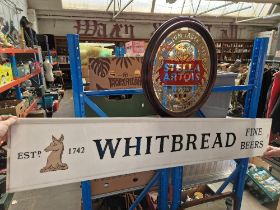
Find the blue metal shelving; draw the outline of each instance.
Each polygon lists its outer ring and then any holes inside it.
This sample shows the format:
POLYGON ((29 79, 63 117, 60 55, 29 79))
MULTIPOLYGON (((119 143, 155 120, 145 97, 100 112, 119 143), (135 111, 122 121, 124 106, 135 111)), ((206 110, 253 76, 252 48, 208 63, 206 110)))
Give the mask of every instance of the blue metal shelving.
MULTIPOLYGON (((72 80, 75 114, 76 117, 85 117, 85 103, 101 117, 107 117, 106 113, 91 100, 87 96, 103 96, 129 94, 143 94, 143 89, 111 90, 85 91, 84 92, 82 79, 81 64, 79 42, 79 35, 73 34, 68 34, 67 36, 72 80)), ((251 67, 248 85, 236 86, 229 86, 215 87, 212 92, 221 92, 247 90, 244 117, 251 118, 255 118, 256 116, 258 103, 261 87, 266 54, 268 43, 268 38, 257 38, 254 43, 251 67)), ((138 204, 154 184, 159 183, 158 209, 163 210, 169 209, 168 197, 169 175, 171 175, 171 185, 173 190, 172 197, 171 209, 175 210, 179 208, 181 204, 181 195, 182 185, 183 167, 175 167, 170 169, 163 169, 159 170, 143 190, 134 203, 130 208, 130 210, 135 209, 138 204)), ((235 160, 238 166, 226 180, 223 185, 217 190, 216 194, 221 194, 227 185, 232 182, 234 183, 233 188, 233 192, 235 199, 235 209, 240 210, 245 182, 245 177, 248 164, 248 158, 235 160)), ((83 210, 92 210, 91 193, 91 185, 90 181, 84 181, 82 184, 82 190, 83 210)), ((199 109, 198 114, 202 117, 206 117, 199 109)))
POLYGON ((19 74, 18 72, 16 58, 16 54, 33 54, 34 58, 35 58, 35 62, 40 62, 39 60, 39 56, 37 55, 41 52, 37 49, 27 49, 7 48, 0 48, 0 54, 5 54, 9 55, 10 61, 11 63, 14 80, 15 81, 13 81, 2 86, 1 85, 0 91, 1 89, 0 93, 5 91, 13 87, 15 88, 16 92, 17 99, 21 100, 22 99, 22 95, 20 85, 23 82, 29 79, 34 79, 34 77, 38 76, 38 80, 40 84, 42 80, 42 75, 36 69, 36 72, 26 76, 22 78, 19 78, 19 74))

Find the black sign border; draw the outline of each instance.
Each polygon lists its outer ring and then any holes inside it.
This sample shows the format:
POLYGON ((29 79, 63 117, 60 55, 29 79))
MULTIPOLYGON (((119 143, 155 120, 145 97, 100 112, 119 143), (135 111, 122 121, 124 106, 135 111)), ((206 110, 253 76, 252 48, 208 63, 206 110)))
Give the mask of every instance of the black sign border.
POLYGON ((141 72, 142 85, 146 96, 151 104, 158 114, 164 117, 187 117, 191 115, 200 108, 206 101, 210 95, 216 79, 217 71, 217 55, 216 51, 215 44, 209 32, 202 23, 197 20, 193 18, 187 17, 176 17, 162 24, 157 30, 152 37, 149 42, 146 50, 144 56, 141 72), (205 91, 200 99, 195 106, 182 112, 173 112, 167 109, 161 104, 156 96, 153 86, 152 76, 154 59, 161 44, 166 37, 173 31, 183 27, 188 27, 198 32, 205 41, 209 51, 211 63, 210 67, 209 78, 208 84, 205 91))

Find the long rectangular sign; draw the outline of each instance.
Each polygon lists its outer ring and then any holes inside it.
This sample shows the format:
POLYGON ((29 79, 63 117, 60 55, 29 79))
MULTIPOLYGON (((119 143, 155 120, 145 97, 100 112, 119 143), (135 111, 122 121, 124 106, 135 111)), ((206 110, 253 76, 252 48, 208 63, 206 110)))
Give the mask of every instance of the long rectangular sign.
POLYGON ((262 155, 268 144, 271 124, 271 119, 210 119, 188 118, 183 119, 163 118, 101 118, 71 119, 21 119, 11 128, 11 136, 8 146, 8 167, 7 190, 13 192, 82 181, 163 168, 213 161, 248 157, 262 155))

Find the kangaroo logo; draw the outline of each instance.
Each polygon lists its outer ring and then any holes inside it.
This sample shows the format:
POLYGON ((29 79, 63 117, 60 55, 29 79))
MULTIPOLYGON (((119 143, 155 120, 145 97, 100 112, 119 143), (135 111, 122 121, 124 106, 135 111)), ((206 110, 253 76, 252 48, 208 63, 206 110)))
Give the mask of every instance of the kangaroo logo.
POLYGON ((63 133, 59 139, 55 138, 57 137, 52 136, 52 141, 49 146, 44 149, 45 152, 51 152, 48 157, 47 160, 46 166, 41 169, 40 172, 41 173, 52 171, 62 170, 66 170, 68 169, 68 165, 66 163, 62 163, 62 157, 64 149, 64 145, 63 143, 64 137, 63 133))

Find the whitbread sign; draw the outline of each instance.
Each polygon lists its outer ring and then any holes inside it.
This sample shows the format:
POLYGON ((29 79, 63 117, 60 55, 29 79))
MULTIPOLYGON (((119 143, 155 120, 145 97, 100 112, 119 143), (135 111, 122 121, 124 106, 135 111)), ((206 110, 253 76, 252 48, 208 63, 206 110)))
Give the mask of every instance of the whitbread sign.
POLYGON ((157 169, 198 163, 211 161, 241 158, 262 155, 268 144, 271 124, 271 119, 205 119, 153 118, 89 118, 85 119, 21 119, 11 128, 11 137, 8 144, 8 167, 7 190, 11 192, 26 190, 94 179, 157 169))

